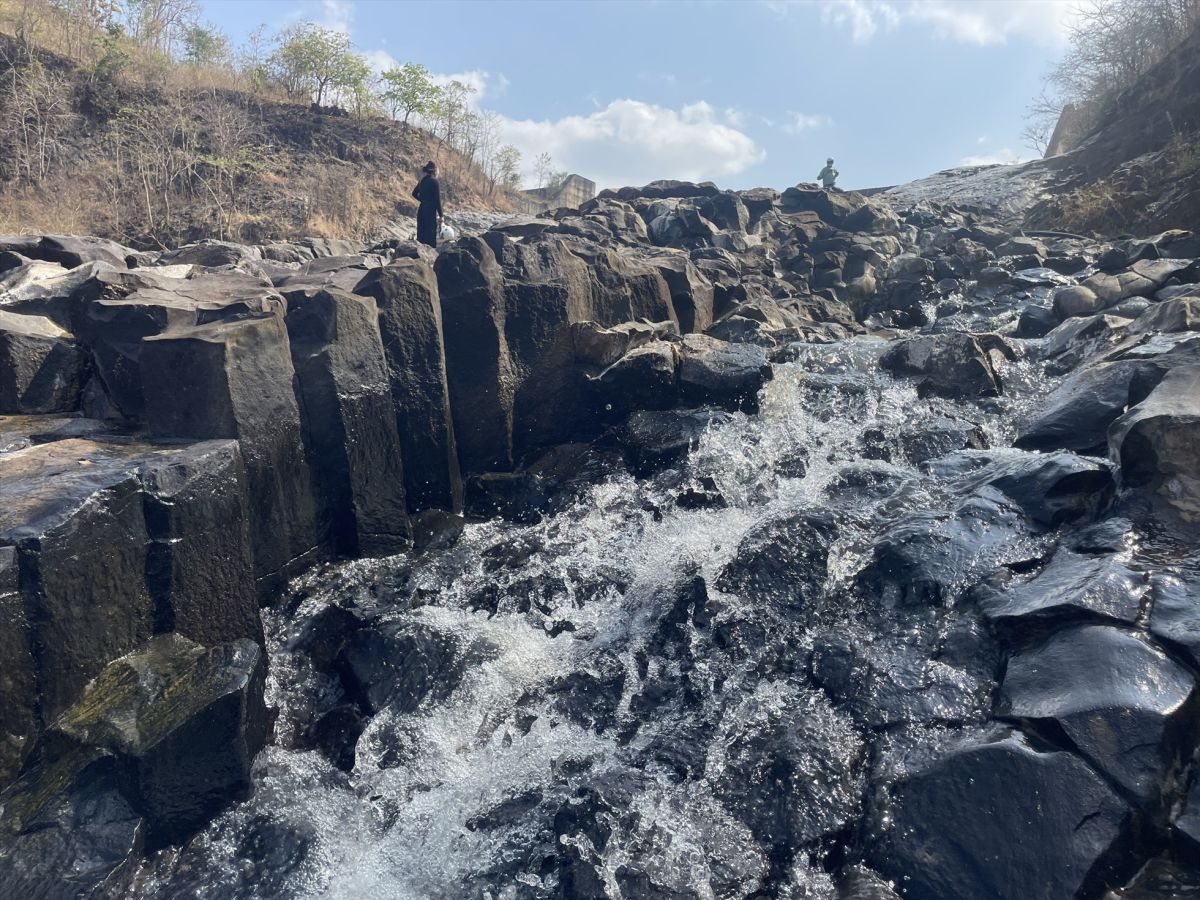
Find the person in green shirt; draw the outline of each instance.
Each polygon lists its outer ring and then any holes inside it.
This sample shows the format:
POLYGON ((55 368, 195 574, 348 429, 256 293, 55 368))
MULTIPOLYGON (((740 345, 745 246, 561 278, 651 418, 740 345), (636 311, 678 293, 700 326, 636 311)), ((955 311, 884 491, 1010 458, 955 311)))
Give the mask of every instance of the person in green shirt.
POLYGON ((836 188, 836 180, 839 174, 838 170, 833 167, 834 162, 833 158, 828 158, 824 167, 817 176, 821 183, 823 188, 828 189, 836 188))

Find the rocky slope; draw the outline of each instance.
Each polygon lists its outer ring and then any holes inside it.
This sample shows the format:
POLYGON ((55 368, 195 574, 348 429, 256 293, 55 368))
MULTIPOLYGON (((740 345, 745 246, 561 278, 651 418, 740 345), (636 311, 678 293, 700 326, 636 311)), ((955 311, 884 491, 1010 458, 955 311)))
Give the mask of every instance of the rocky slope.
POLYGON ((202 243, 151 255, 91 237, 0 237, 0 600, 4 601, 0 892, 15 896, 678 898, 1097 897, 1132 880, 1139 897, 1198 882, 1195 768, 1200 496, 1200 240, 1185 231, 1106 243, 1023 237, 955 207, 797 188, 725 192, 707 184, 661 182, 465 236, 435 252, 408 242, 202 243))
POLYGON ((1060 156, 1013 165, 954 168, 883 192, 895 202, 910 203, 926 200, 954 204, 965 210, 985 213, 1015 227, 1097 235, 1150 234, 1173 228, 1200 229, 1200 31, 1199 27, 1129 89, 1116 96, 1078 147, 1060 156))

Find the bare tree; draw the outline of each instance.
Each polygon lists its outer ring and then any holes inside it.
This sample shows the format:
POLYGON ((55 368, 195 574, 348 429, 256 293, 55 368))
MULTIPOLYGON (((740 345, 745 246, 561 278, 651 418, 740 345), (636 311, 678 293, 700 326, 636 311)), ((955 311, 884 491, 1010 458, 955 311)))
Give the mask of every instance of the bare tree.
POLYGON ((1086 134, 1112 102, 1177 45, 1200 21, 1200 0, 1088 0, 1076 8, 1066 53, 1046 77, 1042 95, 1031 107, 1028 114, 1027 138, 1035 142, 1044 135, 1048 137, 1060 110, 1070 102, 1077 110, 1077 138, 1086 134))
POLYGON ((542 152, 535 159, 535 164, 534 168, 537 179, 537 187, 540 189, 546 186, 547 181, 553 169, 553 163, 549 152, 542 152))
POLYGON ((71 88, 65 77, 47 68, 35 59, 31 59, 25 65, 13 67, 5 74, 0 102, 0 120, 6 154, 13 177, 28 183, 38 183, 47 177, 53 168, 62 162, 68 149, 66 137, 77 118, 71 104, 71 88))

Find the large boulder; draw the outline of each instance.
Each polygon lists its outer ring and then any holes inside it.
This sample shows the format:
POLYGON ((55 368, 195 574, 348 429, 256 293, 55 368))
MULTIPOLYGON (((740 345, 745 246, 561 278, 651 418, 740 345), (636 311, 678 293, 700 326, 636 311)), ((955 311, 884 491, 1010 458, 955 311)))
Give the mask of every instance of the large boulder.
POLYGON ((0 817, 0 893, 6 897, 71 898, 97 898, 126 896, 143 858, 146 831, 144 819, 121 791, 122 773, 113 754, 81 751, 30 774, 0 794, 6 813, 0 817))
POLYGON ((263 253, 260 248, 214 239, 208 239, 165 252, 157 260, 155 265, 195 265, 213 268, 224 266, 235 266, 263 259, 263 253))
POLYGON ((918 391, 923 394, 959 399, 997 396, 1003 391, 996 358, 1012 358, 1013 352, 1000 341, 959 332, 925 335, 903 340, 888 350, 880 360, 880 367, 899 375, 919 377, 918 391))
POLYGON ((812 212, 817 214, 821 220, 829 224, 842 227, 850 216, 867 203, 866 199, 858 193, 826 190, 804 183, 786 189, 780 199, 780 208, 786 212, 812 212))
POLYGON ((49 727, 46 739, 13 791, 24 801, 5 806, 5 824, 18 833, 40 804, 56 797, 60 778, 82 759, 112 754, 121 794, 143 817, 148 848, 185 841, 232 801, 245 798, 251 791, 250 765, 266 740, 269 721, 263 698, 266 665, 263 649, 247 639, 207 648, 172 633, 154 638, 143 647, 110 663, 89 686, 81 698, 49 727))
POLYGON ((268 315, 181 329, 146 338, 140 360, 149 429, 156 437, 200 440, 230 438, 238 439, 246 468, 255 572, 262 593, 270 593, 318 555, 310 473, 304 454, 299 410, 293 386, 295 377, 286 328, 282 317, 268 315))
POLYGON ((79 408, 81 395, 90 368, 87 354, 74 341, 72 336, 47 318, 6 312, 0 308, 0 414, 35 414, 73 411, 79 408))
POLYGON ((1034 520, 1049 527, 1094 518, 1102 512, 1111 500, 1115 490, 1112 466, 1105 461, 1081 457, 1071 453, 1029 454, 1021 453, 999 453, 997 461, 985 471, 986 482, 1016 502, 1034 520))
POLYGON ((1190 521, 1200 520, 1200 365, 1186 365, 1172 369, 1145 399, 1112 423, 1109 433, 1110 455, 1119 462, 1123 485, 1146 489, 1161 497, 1184 518, 1190 521))
POLYGON ((765 349, 751 344, 735 344, 704 335, 689 334, 684 336, 682 343, 682 357, 679 367, 679 386, 684 397, 695 402, 710 402, 755 412, 758 407, 758 393, 766 382, 771 379, 773 372, 765 349))
POLYGON ((1086 763, 1068 752, 1035 750, 1018 731, 964 739, 933 760, 913 767, 890 787, 889 822, 880 825, 868 848, 868 861, 912 900, 943 900, 947 898, 1066 898, 1098 896, 1114 866, 1128 863, 1129 808, 1086 763))
POLYGON ((69 269, 91 262, 101 262, 124 268, 127 260, 135 254, 130 248, 107 239, 91 236, 69 235, 46 235, 40 240, 35 249, 26 254, 32 258, 55 262, 69 269))
POLYGON ((401 714, 414 712, 426 701, 431 703, 443 701, 456 689, 473 658, 477 661, 481 648, 468 647, 455 635, 420 621, 405 619, 359 629, 350 635, 334 662, 349 696, 371 715, 385 709, 401 714))
POLYGON ((1073 317, 1093 315, 1102 308, 1100 299, 1091 289, 1083 285, 1073 285, 1061 288, 1055 292, 1052 303, 1053 310, 1060 320, 1073 317))
POLYGON ((1158 367, 1149 361, 1122 360, 1088 366, 1072 374, 1046 397, 1027 423, 1021 427, 1014 442, 1017 447, 1034 450, 1066 449, 1082 453, 1101 452, 1107 449, 1108 428, 1125 411, 1134 395, 1147 392, 1162 374, 1158 367))
POLYGON ((770 520, 751 529, 739 543, 734 557, 722 571, 715 584, 722 591, 736 594, 755 606, 768 605, 784 609, 803 610, 811 606, 820 596, 828 576, 829 551, 837 537, 836 523, 827 513, 805 511, 783 518, 770 520))
POLYGON ((404 467, 405 491, 410 511, 436 507, 458 512, 462 508, 463 491, 447 382, 446 353, 443 338, 443 315, 437 280, 431 267, 416 259, 403 259, 369 272, 354 289, 355 293, 374 298, 379 314, 379 326, 384 349, 404 467))
POLYGON ((781 685, 765 684, 738 709, 724 743, 724 765, 715 777, 715 793, 732 814, 747 826, 776 865, 786 866, 798 852, 818 847, 821 841, 838 833, 858 817, 862 801, 862 780, 858 768, 866 749, 850 724, 831 710, 823 697, 781 685))
POLYGON ((373 300, 333 288, 286 293, 290 307, 286 319, 292 361, 295 368, 305 448, 318 505, 318 538, 341 553, 351 556, 380 556, 399 552, 407 544, 408 528, 401 450, 385 358, 380 336, 378 311, 373 300))
POLYGON ((1128 330, 1130 334, 1163 333, 1190 331, 1200 331, 1200 295, 1166 300, 1152 305, 1135 320, 1128 330))
POLYGON ((997 566, 1015 563, 1027 563, 1035 552, 1029 544, 1030 526, 1022 510, 1012 501, 994 488, 984 487, 964 501, 948 515, 931 512, 916 512, 901 520, 877 542, 867 566, 859 573, 858 582, 867 597, 873 598, 887 607, 916 608, 949 603, 969 584, 997 566))
POLYGON ((1056 633, 1043 644, 1009 658, 999 701, 999 713, 1010 718, 1049 727, 1052 732, 1065 734, 1080 755, 1147 808, 1161 807, 1163 786, 1177 777, 1192 751, 1190 700, 1196 680, 1185 668, 1142 639, 1126 631, 1102 625, 1088 625, 1056 633))
POLYGON ((80 308, 76 314, 76 330, 81 340, 89 347, 101 385, 115 415, 134 422, 145 422, 145 412, 140 361, 144 338, 174 329, 255 314, 282 313, 283 299, 265 278, 237 271, 195 272, 189 265, 123 271, 100 268, 73 295, 80 308))
POLYGON ((589 381, 598 411, 603 418, 617 418, 635 409, 667 409, 678 400, 677 370, 678 366, 678 350, 674 344, 663 341, 657 341, 634 348, 589 381))
POLYGON ((635 410, 616 431, 616 438, 623 451, 630 468, 639 475, 647 475, 680 462, 694 448, 710 426, 728 421, 729 415, 714 410, 701 408, 688 410, 635 410))

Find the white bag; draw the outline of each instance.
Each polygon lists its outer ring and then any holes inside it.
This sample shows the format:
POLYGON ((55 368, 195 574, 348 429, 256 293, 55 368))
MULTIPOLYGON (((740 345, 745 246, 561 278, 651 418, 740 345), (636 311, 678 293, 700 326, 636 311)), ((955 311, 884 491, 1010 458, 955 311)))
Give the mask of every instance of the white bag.
POLYGON ((456 230, 451 226, 447 224, 443 224, 440 229, 438 236, 439 242, 446 242, 453 241, 457 236, 456 230))

